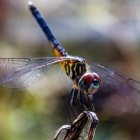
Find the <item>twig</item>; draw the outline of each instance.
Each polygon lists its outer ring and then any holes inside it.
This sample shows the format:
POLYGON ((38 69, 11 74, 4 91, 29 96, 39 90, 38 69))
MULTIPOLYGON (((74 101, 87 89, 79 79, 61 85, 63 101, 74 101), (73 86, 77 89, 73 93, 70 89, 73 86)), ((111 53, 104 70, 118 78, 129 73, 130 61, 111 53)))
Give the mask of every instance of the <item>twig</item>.
MULTIPOLYGON (((87 111, 82 112, 73 122, 72 125, 64 125, 58 129, 54 138, 54 140, 58 140, 61 135, 63 134, 63 140, 76 140, 81 137, 86 140, 92 140, 94 138, 95 134, 96 126, 97 128, 98 119, 95 113, 93 112, 87 111), (86 128, 86 132, 84 132, 85 130, 86 128), (65 135, 64 133, 65 131, 65 135), (84 137, 83 135, 84 133, 84 137)), ((62 138, 60 139, 62 140, 62 138)))

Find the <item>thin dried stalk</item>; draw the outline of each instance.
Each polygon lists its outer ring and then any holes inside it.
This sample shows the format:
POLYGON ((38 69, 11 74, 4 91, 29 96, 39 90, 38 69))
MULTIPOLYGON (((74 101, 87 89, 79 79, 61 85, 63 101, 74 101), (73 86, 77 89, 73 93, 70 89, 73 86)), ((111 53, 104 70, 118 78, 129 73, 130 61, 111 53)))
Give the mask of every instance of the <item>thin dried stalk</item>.
POLYGON ((64 125, 61 127, 59 129, 56 134, 54 138, 54 140, 58 140, 59 136, 66 131, 66 132, 63 137, 63 140, 76 140, 82 138, 86 140, 92 140, 94 138, 95 134, 96 127, 98 122, 98 119, 95 113, 93 113, 95 112, 86 111, 82 112, 73 122, 72 125, 64 125), (84 131, 85 127, 87 128, 86 133, 85 137, 84 135, 83 137, 82 133, 84 131))

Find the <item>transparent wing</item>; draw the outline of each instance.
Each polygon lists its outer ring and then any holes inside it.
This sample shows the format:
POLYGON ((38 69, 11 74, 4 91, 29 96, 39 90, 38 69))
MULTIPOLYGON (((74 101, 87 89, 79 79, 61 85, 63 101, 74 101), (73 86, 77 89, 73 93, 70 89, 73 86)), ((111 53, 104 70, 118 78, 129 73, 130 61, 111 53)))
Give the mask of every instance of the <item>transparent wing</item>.
POLYGON ((45 71, 49 69, 54 64, 58 63, 65 60, 63 59, 65 58, 60 58, 60 59, 53 57, 45 57, 43 58, 5 58, 1 58, 0 61, 0 85, 12 88, 20 88, 25 87, 31 85, 35 82, 39 80, 42 76, 44 72, 45 71))
POLYGON ((92 71, 97 73, 101 76, 102 82, 101 86, 99 90, 95 95, 94 97, 95 99, 94 101, 95 105, 100 106, 107 108, 110 108, 116 110, 116 109, 120 111, 121 112, 130 112, 136 113, 140 112, 140 82, 134 80, 130 78, 125 77, 122 75, 110 69, 98 64, 94 64, 90 66, 92 71))

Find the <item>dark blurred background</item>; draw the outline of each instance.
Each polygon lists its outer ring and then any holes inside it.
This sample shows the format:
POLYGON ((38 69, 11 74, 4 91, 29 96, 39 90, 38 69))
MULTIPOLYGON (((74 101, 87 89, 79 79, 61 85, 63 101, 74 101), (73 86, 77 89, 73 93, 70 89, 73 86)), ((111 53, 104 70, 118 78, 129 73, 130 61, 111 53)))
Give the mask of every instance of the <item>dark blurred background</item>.
MULTIPOLYGON (((80 56, 86 59, 89 63, 96 62, 114 69, 137 80, 140 80, 140 4, 140 0, 95 0, 70 0, 72 1, 64 0, 39 0, 41 1, 34 0, 35 5, 37 6, 46 18, 52 30, 65 49, 72 55, 80 56)), ((31 87, 28 87, 24 89, 16 90, 14 89, 0 88, 0 140, 52 140, 56 130, 63 124, 69 123, 67 105, 67 101, 71 87, 71 82, 61 71, 60 67, 56 66, 46 73, 46 76, 40 81, 31 87)), ((11 0, 1 0, 0 9, 0 57, 37 57, 54 56, 50 47, 44 35, 28 10, 27 1, 11 0)), ((140 113, 139 111, 134 115, 130 113, 123 115, 123 113, 119 114, 119 109, 113 110, 103 111, 100 107, 96 109, 100 122, 96 130, 95 140, 136 140, 140 139, 140 113)))

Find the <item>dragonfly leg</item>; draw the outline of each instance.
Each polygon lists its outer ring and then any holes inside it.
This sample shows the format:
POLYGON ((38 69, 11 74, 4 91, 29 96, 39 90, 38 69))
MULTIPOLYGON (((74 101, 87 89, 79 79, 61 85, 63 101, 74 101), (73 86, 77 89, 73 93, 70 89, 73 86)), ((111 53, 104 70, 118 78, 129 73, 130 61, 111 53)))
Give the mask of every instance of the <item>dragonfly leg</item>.
POLYGON ((89 103, 91 106, 93 112, 95 112, 95 109, 93 104, 92 103, 91 99, 90 99, 88 94, 86 94, 87 99, 89 103))
POLYGON ((88 111, 89 110, 86 106, 84 102, 83 95, 82 91, 80 91, 80 99, 79 100, 80 104, 84 109, 84 110, 88 111))
POLYGON ((74 89, 74 94, 72 100, 72 106, 76 115, 77 117, 78 115, 76 108, 77 102, 77 98, 78 90, 76 89, 74 89))
POLYGON ((78 90, 73 88, 71 91, 68 101, 68 109, 70 121, 72 124, 71 110, 71 106, 73 108, 74 106, 74 111, 76 115, 78 114, 76 109, 76 105, 77 101, 76 103, 77 99, 78 90))
POLYGON ((81 90, 80 93, 80 103, 84 108, 84 110, 89 111, 88 107, 85 105, 83 97, 84 96, 85 96, 89 104, 90 106, 91 104, 91 110, 94 111, 95 111, 94 105, 93 105, 91 100, 88 95, 89 94, 83 93, 81 90), (83 95, 83 94, 84 94, 85 95, 83 95))
POLYGON ((73 92, 74 89, 72 89, 70 95, 68 99, 68 112, 70 120, 71 125, 72 123, 71 112, 70 108, 71 110, 71 99, 73 95, 72 96, 73 92))

